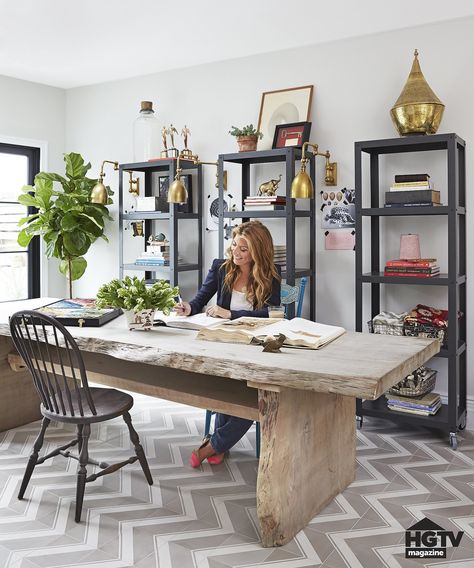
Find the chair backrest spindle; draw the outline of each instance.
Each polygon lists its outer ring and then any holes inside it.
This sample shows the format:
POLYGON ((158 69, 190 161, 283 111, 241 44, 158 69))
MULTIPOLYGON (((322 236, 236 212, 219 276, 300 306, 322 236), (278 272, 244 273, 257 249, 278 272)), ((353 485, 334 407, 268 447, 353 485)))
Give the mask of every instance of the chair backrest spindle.
POLYGON ((74 416, 78 414, 83 417, 88 414, 96 415, 97 413, 87 379, 87 375, 82 357, 75 340, 67 329, 52 317, 33 310, 26 310, 14 313, 10 319, 10 327, 12 339, 19 353, 24 360, 32 376, 34 384, 43 404, 48 411, 63 416, 74 416), (71 390, 71 379, 74 383, 71 390), (66 357, 63 350, 67 352, 66 357))

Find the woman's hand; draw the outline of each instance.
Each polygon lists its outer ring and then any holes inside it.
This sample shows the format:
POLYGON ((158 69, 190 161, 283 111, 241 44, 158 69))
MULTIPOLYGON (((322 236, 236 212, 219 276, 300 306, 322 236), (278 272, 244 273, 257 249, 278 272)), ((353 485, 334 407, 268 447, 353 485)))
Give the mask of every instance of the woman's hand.
POLYGON ((190 315, 192 310, 191 305, 187 302, 181 302, 177 304, 176 304, 174 308, 174 310, 178 316, 188 316, 190 315))
POLYGON ((213 317, 226 319, 230 319, 231 318, 231 314, 230 310, 225 309, 219 306, 215 305, 215 306, 208 307, 206 311, 206 315, 213 317))

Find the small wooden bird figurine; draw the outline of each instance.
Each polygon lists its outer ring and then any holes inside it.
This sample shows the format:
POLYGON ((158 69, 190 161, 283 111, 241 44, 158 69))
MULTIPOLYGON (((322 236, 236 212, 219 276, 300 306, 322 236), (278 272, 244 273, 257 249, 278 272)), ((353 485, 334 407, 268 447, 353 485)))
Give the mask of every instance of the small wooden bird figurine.
POLYGON ((277 353, 281 352, 280 349, 284 342, 286 338, 286 336, 280 333, 276 338, 272 336, 266 337, 263 343, 264 346, 263 351, 266 352, 270 352, 277 353))

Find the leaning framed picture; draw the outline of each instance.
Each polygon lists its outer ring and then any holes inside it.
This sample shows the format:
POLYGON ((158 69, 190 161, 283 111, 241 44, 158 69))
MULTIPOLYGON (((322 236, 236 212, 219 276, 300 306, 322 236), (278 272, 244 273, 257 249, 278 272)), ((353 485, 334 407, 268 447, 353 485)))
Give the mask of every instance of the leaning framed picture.
POLYGON ((259 149, 271 149, 276 125, 308 121, 310 117, 311 106, 313 91, 313 85, 298 87, 266 92, 262 93, 258 125, 258 130, 262 131, 263 137, 259 142, 259 149))
POLYGON ((298 147, 301 148, 304 143, 309 141, 311 126, 311 122, 296 122, 298 123, 281 124, 276 126, 273 141, 272 148, 298 147))
MULTIPOLYGON (((169 176, 157 176, 157 184, 154 188, 154 193, 158 198, 158 211, 165 212, 169 212, 169 204, 167 200, 169 188, 169 176)), ((177 205, 177 211, 181 213, 193 213, 192 177, 189 173, 184 175, 181 175, 181 180, 188 193, 188 199, 187 203, 177 205)))

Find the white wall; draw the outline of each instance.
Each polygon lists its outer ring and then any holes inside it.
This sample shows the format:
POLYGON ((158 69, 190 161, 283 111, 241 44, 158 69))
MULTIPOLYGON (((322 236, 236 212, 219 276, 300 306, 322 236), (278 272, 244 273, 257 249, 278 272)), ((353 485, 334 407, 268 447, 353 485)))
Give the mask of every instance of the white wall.
MULTIPOLYGON (((133 78, 121 81, 67 91, 66 133, 66 150, 82 152, 98 169, 101 159, 132 161, 132 126, 141 99, 154 101, 160 121, 174 124, 180 129, 185 123, 191 128, 190 146, 202 159, 213 160, 221 153, 235 151, 235 140, 227 134, 230 126, 257 122, 261 92, 312 83, 315 87, 312 112, 313 127, 311 139, 329 150, 338 163, 339 187, 354 187, 354 141, 394 137, 396 133, 390 119, 389 110, 397 98, 409 73, 415 47, 420 51, 420 60, 426 79, 447 108, 439 132, 456 132, 467 141, 467 180, 472 179, 472 159, 469 144, 474 138, 474 81, 471 71, 474 52, 474 19, 470 18, 343 41, 133 78)), ((323 230, 317 228, 317 317, 319 321, 344 325, 348 329, 354 329, 354 255, 352 251, 324 251, 323 230)), ((421 233, 423 255, 439 257, 443 269, 447 269, 445 220, 427 218, 414 225, 412 220, 389 220, 386 236, 387 255, 397 257, 399 233, 408 231, 421 233)), ((77 296, 93 295, 100 284, 118 274, 117 225, 116 221, 109 229, 111 244, 97 243, 88 257, 89 266, 86 277, 75 285, 77 296)), ((445 198, 445 174, 443 156, 430 156, 415 159, 414 155, 385 162, 384 179, 389 182, 394 173, 408 171, 429 171, 445 198)), ((426 295, 426 287, 387 287, 386 307, 391 309, 408 308, 421 301, 440 306, 447 305, 446 291, 431 289, 426 295)), ((206 235, 206 264, 217 254, 216 233, 206 235)), ((214 168, 205 168, 205 196, 214 191, 214 168)), ((322 188, 323 164, 322 159, 318 166, 318 192, 322 188)), ((110 172, 106 180, 117 188, 117 174, 110 172)), ((473 223, 470 219, 467 232, 468 243, 473 239, 473 223)), ((275 170, 265 170, 258 179, 271 178, 275 170)), ((474 323, 470 320, 468 338, 472 338, 474 323)), ((472 255, 468 256, 468 272, 472 273, 472 255)), ((474 380, 470 380, 469 394, 474 395, 474 380)), ((468 299, 473 294, 471 283, 468 287, 468 299)), ((235 192, 236 188, 230 181, 229 191, 235 192)), ((276 240, 280 239, 279 230, 275 229, 276 240)), ((117 206, 111 211, 117 219, 117 206)), ((468 190, 468 208, 472 198, 468 190)), ((440 382, 441 391, 447 386, 440 382)))
MULTIPOLYGON (((65 104, 66 96, 64 90, 4 76, 0 76, 0 142, 29 145, 41 148, 41 169, 53 171, 63 171, 64 165, 62 158, 65 145, 65 104)), ((48 283, 48 293, 53 296, 63 296, 66 288, 56 274, 57 269, 55 260, 47 262, 43 257, 43 277, 48 283)))

